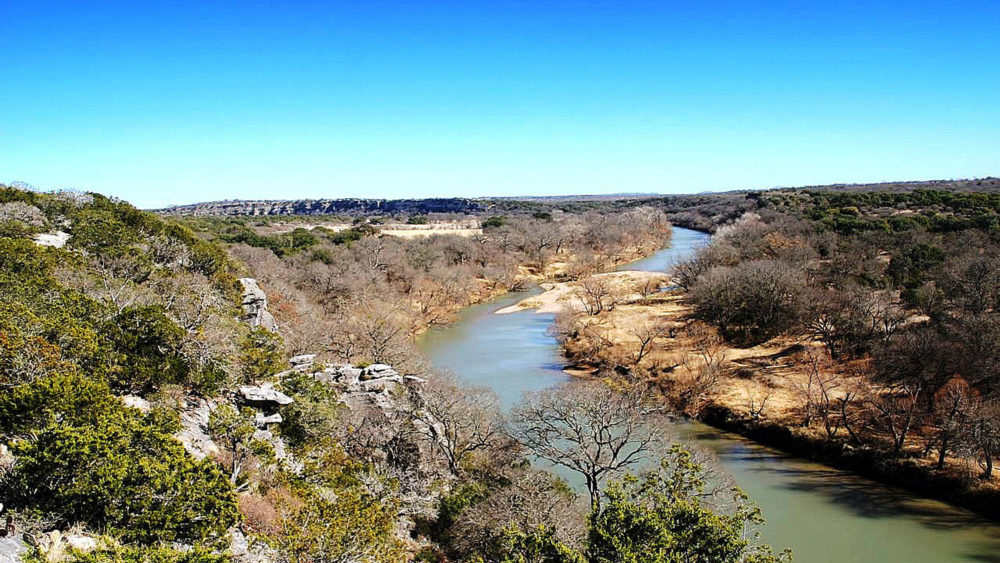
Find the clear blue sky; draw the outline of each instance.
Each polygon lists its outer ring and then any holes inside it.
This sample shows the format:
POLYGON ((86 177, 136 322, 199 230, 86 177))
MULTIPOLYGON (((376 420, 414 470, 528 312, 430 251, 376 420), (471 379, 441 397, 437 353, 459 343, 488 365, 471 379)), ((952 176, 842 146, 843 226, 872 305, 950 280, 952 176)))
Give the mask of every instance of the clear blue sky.
POLYGON ((313 2, 279 1, 62 2, 0 0, 0 182, 25 181, 42 188, 70 187, 117 195, 144 207, 224 198, 399 197, 694 191, 845 182, 972 177, 1000 174, 1000 2, 838 2, 611 1, 313 2))

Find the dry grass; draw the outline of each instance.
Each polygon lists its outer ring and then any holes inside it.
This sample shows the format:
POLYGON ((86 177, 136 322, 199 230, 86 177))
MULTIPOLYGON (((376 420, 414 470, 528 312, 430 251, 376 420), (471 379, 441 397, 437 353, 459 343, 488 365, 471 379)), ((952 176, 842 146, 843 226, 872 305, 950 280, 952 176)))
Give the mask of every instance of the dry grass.
MULTIPOLYGON (((872 387, 864 384, 865 360, 830 362, 823 346, 804 337, 779 337, 754 347, 740 348, 726 344, 716 337, 706 339, 705 330, 716 332, 691 318, 691 309, 679 292, 663 292, 619 306, 595 316, 580 315, 574 319, 573 337, 563 342, 567 351, 587 347, 580 341, 597 333, 601 357, 619 363, 634 357, 640 345, 636 328, 654 325, 662 328, 649 353, 636 365, 631 366, 632 375, 662 391, 665 399, 674 402, 674 407, 695 414, 708 405, 723 407, 741 418, 785 427, 797 434, 818 439, 828 439, 828 431, 815 411, 807 413, 807 405, 818 400, 817 373, 827 382, 830 401, 834 404, 848 392, 856 392, 848 414, 859 419, 866 399, 872 399, 872 387), (697 388, 702 397, 684 397, 683 393, 706 371, 705 346, 712 348, 709 357, 718 362, 719 376, 705 389, 697 388), (810 424, 803 424, 810 413, 810 424), (814 378, 810 387, 810 373, 814 378)), ((947 473, 956 476, 973 474, 966 459, 949 458, 947 473)), ((590 377, 597 371, 594 362, 583 362, 566 369, 571 376, 590 377)), ((909 460, 929 469, 936 461, 933 454, 909 460)), ((1000 488, 1000 475, 989 482, 977 482, 975 486, 984 490, 1000 488)), ((915 428, 911 441, 911 449, 925 440, 924 429, 915 428)), ((571 300, 572 290, 563 289, 556 295, 555 304, 571 300)), ((840 426, 835 437, 847 439, 847 430, 840 426)))

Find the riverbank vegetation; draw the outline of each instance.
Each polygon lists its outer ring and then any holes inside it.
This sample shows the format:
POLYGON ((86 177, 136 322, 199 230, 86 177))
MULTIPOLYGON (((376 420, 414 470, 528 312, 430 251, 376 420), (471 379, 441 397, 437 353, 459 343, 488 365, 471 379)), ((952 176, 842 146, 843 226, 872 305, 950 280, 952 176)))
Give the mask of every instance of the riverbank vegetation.
POLYGON ((419 370, 420 356, 412 347, 413 337, 432 325, 450 322, 461 308, 507 292, 523 289, 529 283, 551 279, 570 279, 601 271, 654 252, 669 240, 669 225, 661 212, 640 208, 621 213, 490 215, 472 219, 482 231, 474 236, 438 235, 416 238, 382 235, 383 221, 361 220, 349 229, 333 231, 323 227, 274 233, 272 220, 256 226, 248 219, 190 219, 191 228, 227 245, 230 253, 267 289, 270 304, 291 353, 322 352, 325 359, 358 363, 386 363, 412 370, 419 370))
POLYGON ((797 453, 835 463, 961 503, 996 517, 999 484, 995 467, 1000 441, 1000 382, 996 377, 1000 353, 1000 230, 997 225, 1000 202, 995 193, 923 190, 886 192, 782 190, 753 194, 754 208, 734 221, 716 226, 713 243, 673 269, 674 290, 637 299, 608 312, 566 311, 557 324, 569 360, 588 371, 654 386, 674 408, 797 453))
POLYGON ((318 230, 262 234, 239 222, 198 221, 186 226, 95 194, 46 194, 0 187, 0 506, 6 522, 0 540, 30 561, 128 562, 481 561, 609 562, 614 561, 779 561, 752 531, 762 522, 753 504, 694 454, 668 445, 654 429, 659 416, 643 392, 617 394, 602 386, 550 394, 526 405, 509 424, 501 418, 494 395, 427 372, 410 352, 410 338, 424 326, 445 320, 461 305, 545 276, 578 277, 652 251, 670 234, 661 214, 642 209, 620 216, 492 216, 484 219, 482 237, 436 236, 423 242, 379 236, 378 227, 364 221, 345 235, 318 230), (556 462, 568 467, 589 465, 589 503, 553 473, 532 467, 528 460, 560 439, 533 428, 532 405, 562 404, 566 418, 594 425, 611 417, 616 423, 580 437, 556 462), (604 452, 608 432, 616 433, 616 453, 610 458, 604 452), (583 410, 573 408, 580 397, 591 398, 583 410), (617 437, 621 424, 635 431, 617 437))

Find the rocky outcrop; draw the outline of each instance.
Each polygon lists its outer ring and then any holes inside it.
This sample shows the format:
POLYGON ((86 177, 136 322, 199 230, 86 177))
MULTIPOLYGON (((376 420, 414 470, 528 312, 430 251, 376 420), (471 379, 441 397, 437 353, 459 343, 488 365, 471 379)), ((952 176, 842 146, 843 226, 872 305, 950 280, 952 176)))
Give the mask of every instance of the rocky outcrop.
POLYGON ((238 391, 237 395, 241 402, 254 407, 272 410, 278 407, 290 404, 294 402, 292 398, 279 391, 267 386, 241 386, 238 391))
POLYGON ((0 563, 20 563, 22 554, 28 550, 28 545, 24 543, 20 537, 0 537, 0 563))
POLYGON ((280 413, 275 413, 271 415, 266 415, 262 413, 257 413, 255 417, 255 423, 257 427, 261 428, 265 428, 270 425, 275 424, 280 424, 283 420, 280 413))
POLYGON ((63 231, 57 231, 52 233, 41 233, 34 236, 33 239, 35 243, 41 246, 49 246, 57 248, 62 248, 67 243, 70 238, 70 234, 63 231))
POLYGON ((386 364, 372 364, 362 369, 359 378, 362 381, 398 376, 399 374, 390 366, 386 364))
POLYGON ((188 452, 194 457, 199 460, 218 452, 218 448, 212 439, 208 432, 209 417, 212 410, 217 406, 217 402, 201 399, 189 399, 180 414, 181 429, 176 436, 188 452))
POLYGON ((293 369, 306 368, 310 366, 314 363, 317 354, 304 354, 291 357, 288 361, 293 368, 293 369))
POLYGON ((233 528, 230 532, 230 542, 229 553, 235 563, 269 563, 281 560, 277 550, 258 539, 249 538, 238 528, 233 528))
POLYGON ((252 278, 241 278, 239 281, 243 288, 243 297, 242 304, 244 315, 244 321, 249 323, 253 328, 262 327, 272 332, 277 332, 278 328, 274 318, 267 309, 267 297, 265 293, 259 286, 256 280, 252 278))

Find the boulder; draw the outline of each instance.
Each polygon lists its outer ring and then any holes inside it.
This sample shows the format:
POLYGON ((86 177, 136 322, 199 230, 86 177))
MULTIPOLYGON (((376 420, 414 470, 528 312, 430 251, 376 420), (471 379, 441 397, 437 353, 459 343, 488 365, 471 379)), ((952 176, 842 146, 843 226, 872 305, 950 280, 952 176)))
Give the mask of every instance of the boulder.
POLYGON ((181 429, 176 436, 188 452, 196 459, 204 459, 207 455, 217 452, 218 448, 208 433, 208 426, 211 410, 216 407, 215 402, 202 399, 188 400, 180 413, 181 429))
POLYGON ((121 397, 121 401, 127 406, 138 410, 145 413, 150 412, 151 406, 148 401, 140 397, 133 395, 125 395, 121 397))
POLYGON ((314 374, 314 377, 319 381, 329 384, 336 384, 351 385, 355 383, 359 380, 362 370, 354 367, 348 364, 341 364, 326 367, 321 371, 314 374))
POLYGON ((295 402, 292 398, 272 388, 252 386, 240 386, 238 394, 242 401, 250 405, 265 408, 272 408, 287 405, 295 402))
POLYGON ((277 332, 277 325, 273 317, 267 309, 267 297, 265 293, 259 286, 256 280, 252 278, 241 278, 239 281, 243 288, 243 299, 242 304, 244 315, 244 320, 250 324, 253 328, 262 327, 272 332, 277 332))
POLYGON ((382 377, 375 379, 368 379, 359 382, 359 385, 362 390, 370 392, 372 391, 376 391, 380 392, 396 388, 404 382, 403 378, 398 375, 393 375, 386 377, 382 377))
POLYGON ((255 417, 255 423, 257 427, 262 428, 266 428, 268 425, 281 423, 283 419, 280 414, 276 413, 269 416, 265 415, 262 413, 257 413, 255 417))
POLYGON ((18 537, 0 537, 0 563, 21 563, 21 555, 28 551, 28 545, 18 537))
POLYGON ((65 543, 72 549, 85 553, 92 551, 97 548, 97 540, 90 536, 75 534, 65 535, 64 538, 65 543))
POLYGON ((57 248, 62 248, 67 243, 70 238, 70 234, 63 231, 57 231, 53 233, 43 233, 35 235, 33 239, 35 243, 41 246, 49 246, 57 248))
POLYGON ((289 363, 295 368, 304 368, 312 365, 316 357, 316 354, 306 354, 295 356, 289 359, 289 363))
POLYGON ((364 381, 366 380, 375 379, 393 376, 398 376, 398 374, 390 365, 384 364, 372 364, 362 369, 360 375, 360 380, 364 381))

